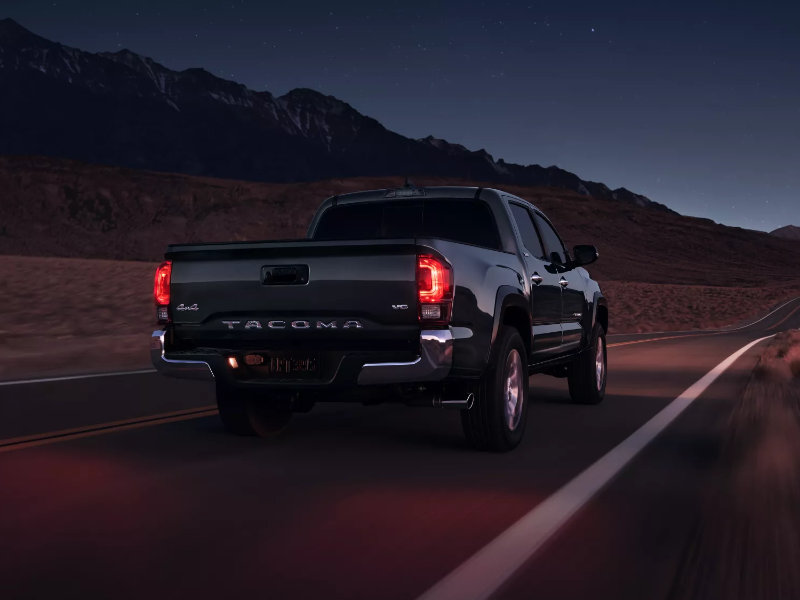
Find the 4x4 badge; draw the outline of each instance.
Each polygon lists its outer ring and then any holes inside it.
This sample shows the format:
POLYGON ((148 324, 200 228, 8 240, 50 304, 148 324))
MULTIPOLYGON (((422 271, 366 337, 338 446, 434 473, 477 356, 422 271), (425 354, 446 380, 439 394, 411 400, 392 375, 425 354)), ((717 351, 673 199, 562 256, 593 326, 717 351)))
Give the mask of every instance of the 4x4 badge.
POLYGON ((178 311, 198 311, 199 309, 198 305, 196 303, 191 305, 192 306, 186 306, 186 305, 182 303, 176 307, 177 312, 178 311))

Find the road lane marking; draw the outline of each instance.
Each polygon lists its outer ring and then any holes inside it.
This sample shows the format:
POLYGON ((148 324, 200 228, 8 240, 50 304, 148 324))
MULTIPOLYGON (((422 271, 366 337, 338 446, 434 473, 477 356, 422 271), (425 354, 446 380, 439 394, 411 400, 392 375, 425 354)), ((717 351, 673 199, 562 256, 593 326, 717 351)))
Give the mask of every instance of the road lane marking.
POLYGON ((798 306, 787 315, 781 320, 777 323, 768 328, 768 331, 776 329, 797 313, 800 308, 800 306, 798 306))
POLYGON ((678 335, 654 338, 642 340, 636 340, 607 344, 607 347, 610 348, 630 345, 661 341, 679 339, 692 339, 696 337, 723 335, 729 332, 725 331, 719 331, 713 330, 707 332, 699 333, 678 335))
POLYGON ((750 342, 724 360, 691 386, 626 439, 549 497, 543 501, 497 537, 420 596, 419 600, 483 600, 489 598, 553 536, 569 519, 598 493, 635 457, 707 389, 724 371, 753 346, 774 336, 770 335, 750 342))
POLYGON ((703 336, 718 335, 725 332, 714 332, 706 333, 688 334, 655 338, 643 340, 638 340, 608 344, 607 345, 608 348, 637 344, 676 339, 685 339, 703 336))
POLYGON ((107 377, 144 374, 156 373, 156 369, 145 369, 141 370, 123 371, 89 374, 64 376, 43 378, 20 380, 4 381, 0 382, 0 387, 5 386, 55 382, 64 381, 107 377))
POLYGON ((216 414, 218 409, 213 405, 207 405, 199 408, 182 410, 136 418, 122 420, 69 429, 55 431, 12 438, 0 439, 0 453, 9 452, 17 450, 107 434, 134 429, 199 418, 216 414))
MULTIPOLYGON (((726 333, 739 331, 757 324, 764 320, 793 302, 800 300, 800 297, 795 297, 783 303, 762 317, 754 321, 735 328, 725 328, 706 330, 665 331, 653 332, 627 333, 622 333, 612 334, 607 337, 621 337, 635 335, 651 335, 674 334, 687 334, 706 335, 712 333, 726 333)), ((686 336, 675 336, 678 337, 688 337, 686 336)))
MULTIPOLYGON (((683 335, 674 335, 663 337, 652 338, 641 340, 634 340, 623 342, 611 343, 606 346, 609 348, 638 344, 677 339, 684 339, 704 336, 723 335, 747 327, 749 327, 765 319, 799 298, 795 298, 784 303, 757 321, 736 329, 709 330, 704 332, 699 329, 696 333, 688 332, 676 332, 683 335)), ((774 325, 770 326, 766 331, 770 331, 775 329, 786 321, 800 310, 800 306, 796 307, 780 321, 774 325)), ((614 334, 619 336, 632 334, 614 334)), ((652 333, 649 335, 657 335, 652 333)))

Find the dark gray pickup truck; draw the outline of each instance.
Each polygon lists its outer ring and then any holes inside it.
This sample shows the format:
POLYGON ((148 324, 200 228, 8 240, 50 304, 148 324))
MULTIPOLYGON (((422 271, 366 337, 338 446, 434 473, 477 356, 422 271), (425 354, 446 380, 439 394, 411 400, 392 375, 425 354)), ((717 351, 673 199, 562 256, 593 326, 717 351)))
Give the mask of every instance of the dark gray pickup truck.
POLYGON ((476 448, 503 451, 517 447, 525 431, 528 400, 528 374, 541 372, 568 378, 571 398, 578 403, 599 403, 605 394, 607 305, 598 285, 581 266, 597 260, 594 246, 576 246, 570 256, 549 220, 531 203, 499 190, 483 187, 409 187, 353 193, 327 199, 315 215, 305 240, 170 245, 156 275, 154 292, 159 329, 152 334, 151 354, 154 366, 165 375, 214 380, 221 419, 231 433, 264 435, 284 428, 293 412, 306 412, 318 401, 396 402, 459 409, 466 437, 476 448))

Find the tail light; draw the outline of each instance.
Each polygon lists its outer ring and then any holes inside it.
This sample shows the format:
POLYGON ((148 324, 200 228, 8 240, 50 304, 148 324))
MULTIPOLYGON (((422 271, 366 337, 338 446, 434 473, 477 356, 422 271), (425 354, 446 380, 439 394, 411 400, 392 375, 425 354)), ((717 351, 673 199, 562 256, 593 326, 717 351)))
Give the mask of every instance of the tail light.
POLYGON ((171 261, 165 261, 156 270, 154 282, 154 298, 156 306, 157 316, 158 323, 164 323, 168 322, 168 312, 167 308, 170 301, 170 289, 171 271, 172 265, 171 261))
POLYGON ((432 255, 417 255, 417 283, 419 307, 419 322, 429 325, 445 326, 449 324, 452 310, 453 292, 453 275, 451 266, 441 259, 432 255))

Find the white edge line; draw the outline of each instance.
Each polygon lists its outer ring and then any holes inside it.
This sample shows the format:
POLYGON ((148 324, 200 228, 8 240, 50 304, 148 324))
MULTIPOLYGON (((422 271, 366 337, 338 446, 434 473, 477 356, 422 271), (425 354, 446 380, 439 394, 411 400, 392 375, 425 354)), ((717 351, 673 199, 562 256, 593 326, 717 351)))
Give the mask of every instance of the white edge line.
POLYGON ((751 342, 721 362, 622 442, 549 497, 543 501, 497 537, 420 596, 419 600, 485 600, 495 592, 550 538, 580 509, 613 479, 629 462, 676 418, 729 367, 749 349, 774 334, 751 342))
POLYGON ((23 380, 5 381, 0 381, 0 387, 16 385, 32 384, 54 382, 85 379, 108 377, 131 375, 136 375, 154 373, 158 372, 154 369, 143 369, 145 370, 122 371, 90 374, 63 376, 58 377, 40 378, 23 380))

